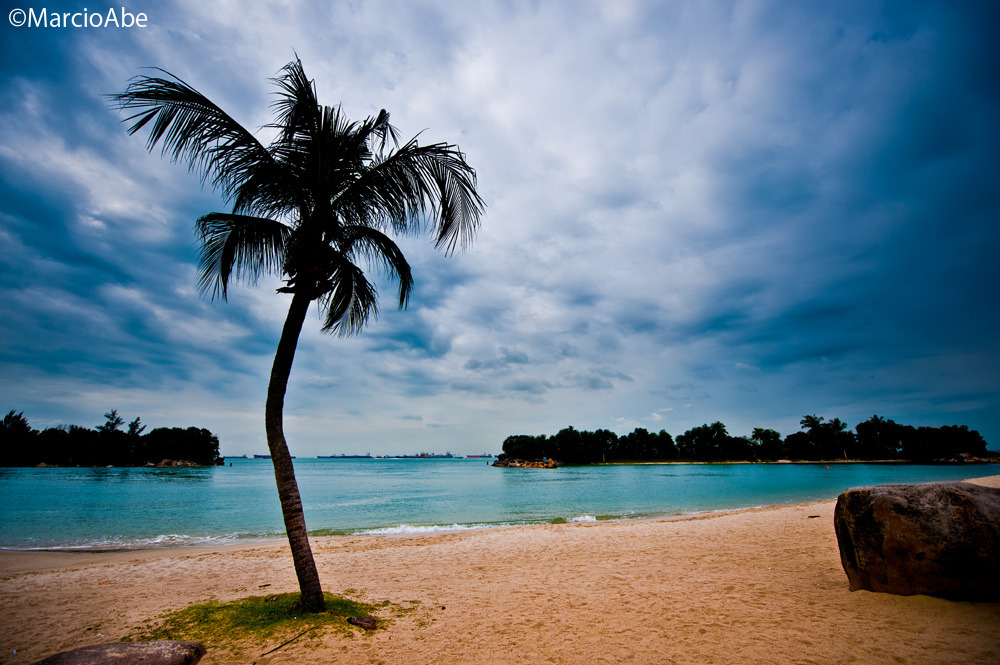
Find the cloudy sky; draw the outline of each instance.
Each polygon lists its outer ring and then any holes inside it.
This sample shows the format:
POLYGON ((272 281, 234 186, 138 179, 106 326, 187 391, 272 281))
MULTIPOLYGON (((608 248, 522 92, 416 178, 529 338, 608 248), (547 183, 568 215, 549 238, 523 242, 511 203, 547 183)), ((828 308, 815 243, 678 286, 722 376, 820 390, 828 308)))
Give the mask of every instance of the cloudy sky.
MULTIPOLYGON (((382 315, 357 338, 321 335, 318 315, 306 320, 286 402, 286 428, 293 454, 451 452, 496 452, 510 433, 551 434, 566 426, 627 432, 638 427, 675 434, 720 419, 734 435, 769 426, 788 435, 808 413, 855 423, 877 414, 913 425, 969 424, 1000 450, 1000 122, 1000 55, 994 38, 1000 15, 997 2, 540 1, 226 2, 127 2, 125 8, 148 16, 144 27, 17 27, 13 11, 2 26, 0 127, 0 409, 22 411, 36 429, 66 423, 96 426, 110 408, 153 427, 197 425, 217 433, 226 454, 264 453, 263 404, 270 363, 288 303, 273 280, 235 289, 224 304, 198 295, 193 221, 227 204, 183 167, 146 151, 141 137, 130 137, 103 95, 119 91, 144 67, 159 66, 186 80, 254 131, 269 122, 274 75, 298 53, 322 100, 361 120, 385 107, 403 136, 457 143, 477 172, 487 216, 472 248, 446 257, 425 238, 403 240, 417 283, 408 311, 393 309, 391 284, 384 284, 382 315)), ((105 15, 122 3, 48 2, 4 7, 105 15)))

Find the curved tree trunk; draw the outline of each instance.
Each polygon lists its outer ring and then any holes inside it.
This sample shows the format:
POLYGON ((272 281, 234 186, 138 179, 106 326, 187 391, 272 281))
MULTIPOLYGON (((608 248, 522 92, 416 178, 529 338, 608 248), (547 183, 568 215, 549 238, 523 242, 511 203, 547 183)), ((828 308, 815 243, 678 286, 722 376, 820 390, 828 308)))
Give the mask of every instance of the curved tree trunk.
POLYGON ((293 298, 284 324, 274 360, 268 388, 265 412, 265 425, 267 441, 272 460, 281 508, 304 607, 310 611, 324 611, 325 603, 317 570, 309 543, 303 510, 292 461, 283 432, 283 407, 285 393, 299 336, 311 299, 296 293, 293 298))

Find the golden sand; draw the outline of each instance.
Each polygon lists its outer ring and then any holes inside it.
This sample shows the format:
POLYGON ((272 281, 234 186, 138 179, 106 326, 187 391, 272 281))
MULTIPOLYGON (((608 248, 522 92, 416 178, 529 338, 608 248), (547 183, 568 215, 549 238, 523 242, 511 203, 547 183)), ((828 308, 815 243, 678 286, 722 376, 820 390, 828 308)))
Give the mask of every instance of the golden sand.
MULTIPOLYGON (((1000 663, 1000 603, 964 603, 923 596, 904 597, 848 590, 833 528, 833 502, 827 502, 698 516, 694 518, 517 527, 416 536, 331 537, 314 539, 314 552, 326 590, 339 593, 351 588, 362 600, 392 602, 417 609, 379 631, 299 639, 264 657, 279 642, 254 645, 240 657, 212 647, 201 663, 378 663, 416 665, 426 663, 911 663, 1000 663)), ((117 641, 165 611, 210 598, 221 600, 296 590, 289 553, 281 542, 252 545, 93 554, 0 551, 0 663, 29 663, 58 651, 104 641, 117 641)), ((1000 475, 975 481, 1000 488, 1000 475)))

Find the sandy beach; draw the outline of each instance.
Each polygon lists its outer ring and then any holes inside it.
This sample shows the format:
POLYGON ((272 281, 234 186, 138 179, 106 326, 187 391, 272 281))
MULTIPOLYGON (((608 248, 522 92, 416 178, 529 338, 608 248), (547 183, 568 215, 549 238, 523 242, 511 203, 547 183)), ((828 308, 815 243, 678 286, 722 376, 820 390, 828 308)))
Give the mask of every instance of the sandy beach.
MULTIPOLYGON (((833 501, 675 519, 527 526, 415 536, 330 537, 313 540, 314 551, 326 591, 351 592, 370 603, 385 600, 416 609, 381 630, 349 636, 330 634, 297 640, 269 655, 259 656, 281 642, 251 645, 241 658, 212 647, 201 663, 631 663, 1000 663, 1000 605, 849 591, 833 528, 833 501)), ((29 663, 56 652, 88 644, 121 639, 161 613, 212 597, 220 600, 296 590, 288 547, 279 542, 207 549, 186 548, 109 553, 0 552, 0 663, 29 663)), ((973 481, 999 487, 1000 475, 973 481)))

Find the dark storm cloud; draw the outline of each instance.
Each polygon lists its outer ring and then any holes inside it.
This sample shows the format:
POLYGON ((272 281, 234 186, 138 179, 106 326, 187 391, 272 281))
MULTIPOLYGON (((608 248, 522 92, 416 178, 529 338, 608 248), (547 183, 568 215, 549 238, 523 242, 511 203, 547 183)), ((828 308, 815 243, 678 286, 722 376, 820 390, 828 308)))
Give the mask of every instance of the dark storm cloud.
POLYGON ((302 336, 287 400, 290 434, 299 454, 330 450, 330 431, 367 449, 494 449, 512 431, 551 433, 562 427, 663 427, 676 434, 693 425, 722 419, 735 434, 759 425, 792 431, 805 412, 856 421, 876 413, 914 424, 966 423, 1000 442, 996 284, 1000 282, 1000 174, 994 165, 1000 141, 1000 57, 991 28, 1000 22, 1000 7, 994 2, 675 2, 555 2, 532 5, 489 3, 257 3, 231 15, 210 3, 172 2, 157 7, 144 31, 3 30, 0 126, 0 274, 2 401, 40 426, 68 421, 92 422, 110 407, 175 424, 210 426, 237 452, 259 439, 264 383, 287 303, 273 278, 235 289, 225 304, 197 294, 197 250, 190 230, 196 217, 227 206, 181 167, 144 150, 142 137, 129 137, 102 95, 119 90, 144 66, 164 66, 207 94, 252 130, 269 123, 270 78, 297 52, 325 104, 341 103, 356 120, 386 107, 403 136, 458 143, 477 172, 488 215, 471 251, 446 258, 423 237, 401 240, 417 281, 407 311, 394 310, 395 285, 378 275, 382 316, 360 336, 346 340, 319 333, 320 319, 311 315, 302 336))

